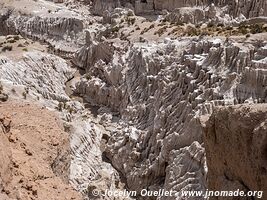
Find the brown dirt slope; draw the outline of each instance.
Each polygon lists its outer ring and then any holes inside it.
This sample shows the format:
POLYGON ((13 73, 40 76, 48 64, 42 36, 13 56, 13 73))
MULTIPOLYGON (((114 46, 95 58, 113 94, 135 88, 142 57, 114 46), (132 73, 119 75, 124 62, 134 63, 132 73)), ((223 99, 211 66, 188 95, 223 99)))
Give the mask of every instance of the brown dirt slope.
POLYGON ((18 103, 9 101, 5 103, 0 104, 0 188, 0 199, 9 199, 26 200, 30 199, 47 200, 59 200, 82 199, 80 195, 67 183, 68 176, 68 170, 70 161, 69 150, 69 145, 68 134, 63 130, 63 126, 60 121, 52 112, 34 105, 18 103))

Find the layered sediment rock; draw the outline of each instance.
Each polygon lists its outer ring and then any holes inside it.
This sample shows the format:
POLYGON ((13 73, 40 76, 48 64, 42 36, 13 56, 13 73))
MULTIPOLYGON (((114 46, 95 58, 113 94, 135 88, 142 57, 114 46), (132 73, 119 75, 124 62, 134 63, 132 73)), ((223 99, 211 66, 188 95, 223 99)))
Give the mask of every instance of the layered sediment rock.
POLYGON ((29 52, 24 54, 23 58, 18 62, 11 60, 4 56, 0 56, 0 73, 3 84, 9 88, 11 93, 15 96, 17 95, 21 97, 21 95, 26 96, 23 98, 32 97, 30 98, 40 99, 40 97, 47 99, 59 101, 67 101, 69 98, 65 92, 65 82, 70 79, 73 75, 75 71, 69 67, 65 60, 53 55, 40 52, 29 52), (17 86, 18 91, 11 91, 13 86, 15 89, 17 86))
MULTIPOLYGON (((100 193, 106 190, 120 190, 125 187, 121 182, 119 173, 113 168, 111 164, 104 161, 102 157, 102 136, 108 132, 100 125, 99 120, 92 117, 92 113, 85 109, 83 105, 77 101, 71 99, 67 94, 65 83, 74 76, 75 70, 70 67, 65 60, 57 56, 46 53, 35 51, 30 51, 22 54, 21 58, 14 59, 9 59, 5 56, 0 56, 0 75, 3 85, 0 89, 7 93, 11 98, 22 99, 25 101, 35 101, 44 106, 57 111, 59 115, 64 121, 64 128, 69 132, 70 148, 67 153, 55 159, 52 165, 55 174, 57 175, 64 172, 64 179, 70 182, 74 188, 84 194, 84 198, 92 199, 91 193, 93 189, 99 189, 100 193), (73 158, 64 164, 60 161, 71 157, 73 158), (68 167, 65 171, 60 169, 68 167)), ((56 142, 54 146, 59 146, 56 142)), ((6 168, 3 165, 3 170, 6 168)), ((131 199, 126 197, 124 199, 131 199)), ((32 117, 36 117, 34 114, 32 117)))
MULTIPOLYGON (((207 190, 207 169, 202 128, 198 118, 203 115, 212 113, 215 106, 248 103, 263 103, 267 102, 266 81, 267 58, 266 42, 262 36, 248 38, 240 37, 233 39, 204 37, 169 39, 151 42, 141 39, 134 43, 129 36, 126 40, 115 38, 118 34, 111 34, 125 25, 135 34, 141 34, 146 28, 153 29, 159 28, 144 19, 134 16, 132 11, 115 7, 129 3, 136 6, 133 1, 94 1, 95 12, 103 16, 103 20, 97 17, 98 21, 103 23, 98 30, 95 25, 84 26, 86 20, 66 11, 70 16, 56 14, 63 7, 56 7, 56 11, 42 15, 32 15, 5 14, 1 16, 0 21, 5 27, 5 31, 18 32, 25 36, 43 40, 61 50, 72 53, 75 51, 73 63, 86 72, 83 76, 74 70, 61 58, 45 53, 28 51, 19 61, 1 55, 0 66, 0 77, 8 94, 13 98, 38 101, 51 109, 56 109, 65 122, 65 128, 70 134, 71 162, 69 180, 77 190, 90 195, 86 198, 92 199, 92 189, 110 190, 126 188, 138 192, 145 188, 152 191, 162 189, 178 191, 185 190, 207 190), (68 97, 65 85, 66 81, 72 96, 68 97), (141 23, 148 24, 150 27, 142 27, 141 23), (99 30, 100 34, 93 36, 99 30)), ((221 17, 215 6, 225 7, 221 14, 229 14, 229 20, 243 12, 246 17, 264 15, 264 1, 260 1, 263 12, 259 11, 259 7, 246 1, 239 1, 229 10, 226 5, 232 2, 219 1, 205 9, 200 8, 211 4, 205 0, 203 5, 200 1, 165 1, 161 4, 171 11, 174 7, 199 6, 195 8, 181 8, 169 14, 170 21, 175 22, 197 23, 221 17), (242 2, 247 2, 243 10, 235 9, 242 2)), ((160 4, 152 1, 140 1, 141 9, 157 10, 160 4)), ((172 200, 176 197, 153 197, 152 199, 165 199, 172 200)), ((169 23, 163 31, 173 27, 169 23)), ((56 167, 63 167, 56 162, 56 167)), ((153 37, 157 38, 155 31, 153 37)), ((55 160, 60 161, 61 157, 55 160)))
MULTIPOLYGON (((127 0, 129 1, 110 0, 109 2, 105 2, 100 0, 94 0, 93 12, 102 16, 105 10, 110 11, 117 7, 125 6, 134 9, 137 14, 148 13, 155 11, 161 11, 165 9, 169 11, 173 11, 176 9, 183 8, 187 7, 188 12, 185 17, 189 16, 193 18, 198 17, 191 13, 190 12, 190 8, 193 7, 197 8, 203 11, 209 6, 214 5, 225 14, 228 14, 234 18, 238 18, 241 14, 247 18, 263 16, 267 16, 267 4, 265 0, 253 1, 249 0, 233 1, 218 0, 214 1, 207 0, 203 1, 195 0, 187 0, 183 1, 179 0, 161 0, 133 1, 127 0)), ((199 12, 195 14, 199 15, 199 12)), ((187 23, 186 21, 183 22, 187 23)))
POLYGON ((158 188, 165 188, 181 190, 205 190, 206 186, 205 181, 206 172, 204 152, 201 145, 203 142, 201 129, 197 117, 203 114, 208 114, 212 112, 214 106, 248 102, 266 102, 266 95, 262 87, 266 88, 266 67, 264 45, 260 48, 255 44, 242 46, 237 43, 228 43, 218 39, 214 40, 197 42, 188 40, 177 42, 166 40, 165 44, 155 45, 139 44, 133 45, 119 62, 116 58, 107 64, 100 61, 91 67, 91 72, 95 71, 99 73, 92 73, 90 79, 83 79, 77 85, 77 92, 98 105, 111 107, 113 111, 118 111, 123 119, 134 125, 121 130, 116 130, 110 136, 105 153, 112 163, 127 179, 127 185, 130 189, 139 191, 143 188, 154 190, 158 188), (117 71, 119 81, 113 81, 116 76, 110 71, 117 71), (193 159, 188 155, 197 153, 197 159, 193 159), (185 173, 173 175, 172 172, 180 171, 185 173), (190 174, 185 170, 189 168, 193 168, 190 174), (194 184, 190 184, 189 180, 194 180, 194 184), (189 42, 193 43, 187 48, 189 42), (177 168, 176 162, 180 164, 177 168), (119 66, 126 66, 125 69, 119 66))
POLYGON ((94 0, 93 3, 93 12, 94 14, 103 15, 103 12, 106 10, 111 11, 116 8, 121 7, 121 4, 119 0, 109 0, 105 1, 101 0, 94 0))
MULTIPOLYGON (((38 5, 38 2, 33 2, 32 7, 35 11, 30 10, 25 9, 25 11, 20 10, 20 8, 14 9, 9 6, 4 5, 6 4, 1 5, 0 18, 0 23, 1 27, 0 34, 3 35, 15 34, 19 34, 25 37, 45 42, 51 46, 57 53, 61 53, 62 56, 69 56, 79 49, 83 45, 84 37, 85 37, 83 31, 85 25, 84 20, 84 16, 72 11, 67 9, 64 5, 58 6, 52 4, 48 4, 44 1, 39 3, 41 5, 38 5)), ((19 7, 21 5, 14 5, 19 7)))
POLYGON ((94 40, 95 34, 88 31, 86 31, 86 45, 84 46, 75 53, 73 61, 75 65, 79 66, 79 67, 84 69, 87 71, 96 63, 101 60, 106 63, 108 63, 112 60, 114 49, 114 47, 107 42, 103 41, 102 42, 98 42, 94 40))
MULTIPOLYGON (((266 138, 267 122, 267 104, 259 104, 257 105, 240 105, 225 107, 217 107, 206 123, 204 130, 204 138, 208 169, 208 185, 210 190, 221 191, 237 190, 237 189, 245 191, 263 191, 263 197, 257 195, 262 195, 262 193, 257 193, 256 198, 266 198, 267 187, 266 170, 266 148, 267 142, 266 138)), ((251 199, 251 197, 244 197, 241 199, 251 199)), ((224 199, 226 198, 215 198, 218 199, 224 199)), ((227 199, 233 199, 229 197, 227 199)))

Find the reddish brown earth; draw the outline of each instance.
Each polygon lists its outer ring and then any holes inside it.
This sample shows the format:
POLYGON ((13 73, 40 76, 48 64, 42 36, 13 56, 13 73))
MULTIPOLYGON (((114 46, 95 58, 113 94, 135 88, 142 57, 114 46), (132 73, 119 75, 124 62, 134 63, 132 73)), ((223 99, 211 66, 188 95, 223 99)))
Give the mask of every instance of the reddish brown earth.
POLYGON ((80 195, 68 183, 68 170, 70 162, 68 133, 64 132, 64 128, 62 124, 55 114, 44 108, 29 104, 9 101, 0 105, 0 192, 0 199, 14 199, 18 200, 39 199, 59 200, 82 199, 80 195))

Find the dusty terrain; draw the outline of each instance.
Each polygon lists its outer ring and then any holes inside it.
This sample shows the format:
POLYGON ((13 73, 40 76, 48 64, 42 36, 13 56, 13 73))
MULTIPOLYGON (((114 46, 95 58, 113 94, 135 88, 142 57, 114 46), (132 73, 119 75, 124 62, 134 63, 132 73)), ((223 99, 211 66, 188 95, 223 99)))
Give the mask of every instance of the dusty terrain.
POLYGON ((166 200, 195 199, 195 197, 140 197, 141 190, 157 191, 161 189, 179 191, 198 191, 227 189, 266 190, 266 182, 263 165, 266 155, 260 152, 265 151, 264 135, 266 131, 254 118, 266 120, 267 83, 267 4, 265 0, 251 1, 246 0, 232 1, 217 0, 213 1, 172 0, 168 1, 152 0, 143 1, 121 0, 48 1, 44 0, 1 0, 0 5, 0 96, 2 113, 11 117, 11 121, 26 120, 13 126, 14 131, 6 131, 1 142, 9 143, 10 148, 0 150, 8 152, 4 156, 6 160, 11 159, 11 165, 7 162, 0 168, 7 176, 3 178, 3 195, 16 199, 17 193, 28 196, 20 198, 59 199, 68 191, 76 199, 109 199, 166 200), (93 196, 94 188, 103 193, 106 189, 112 191, 136 191, 138 195, 133 197, 93 196), (32 138, 19 145, 24 141, 20 133, 25 129, 18 124, 23 124, 36 131, 27 131, 22 136, 32 138), (17 158, 20 167, 13 170, 12 161, 17 158), (214 136, 223 139, 214 144, 214 136), (17 177, 24 176, 26 181, 20 181, 17 177), (24 188, 25 182, 29 183, 33 186, 24 188), (250 143, 248 138, 255 138, 255 142, 250 143), (57 188, 51 183, 58 181, 57 188), (222 155, 226 148, 228 155, 222 155), (34 136, 39 131, 43 133, 34 136))
POLYGON ((27 103, 22 103, 15 101, 0 104, 1 138, 1 190, 6 199, 19 199, 23 200, 30 199, 82 199, 80 195, 68 184, 70 160, 70 147, 68 135, 64 130, 62 123, 53 113, 45 108, 27 103))

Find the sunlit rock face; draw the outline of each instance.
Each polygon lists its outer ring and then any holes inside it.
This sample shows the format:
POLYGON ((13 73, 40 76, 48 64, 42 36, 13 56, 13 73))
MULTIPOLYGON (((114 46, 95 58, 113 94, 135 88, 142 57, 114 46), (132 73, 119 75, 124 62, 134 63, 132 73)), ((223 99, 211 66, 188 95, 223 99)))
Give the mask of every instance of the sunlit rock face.
MULTIPOLYGON (((265 198, 267 189, 266 172, 266 138, 267 104, 259 104, 257 105, 240 105, 216 108, 215 110, 204 126, 204 137, 207 160, 209 170, 208 175, 208 185, 211 190, 225 191, 230 190, 257 191, 263 191, 263 193, 257 193, 256 198, 265 198)), ((244 198, 245 199, 252 199, 250 197, 244 198)))
POLYGON ((176 190, 203 190, 207 189, 206 178, 206 162, 204 154, 203 137, 201 126, 198 119, 199 116, 212 113, 214 106, 221 106, 247 102, 260 103, 267 102, 265 89, 266 85, 266 59, 265 44, 256 44, 245 45, 216 39, 199 41, 189 40, 175 41, 167 40, 163 43, 157 44, 135 44, 128 48, 128 52, 120 59, 116 58, 120 52, 113 52, 113 59, 107 63, 100 61, 90 66, 89 72, 92 76, 88 79, 82 79, 77 85, 77 92, 93 103, 108 107, 120 113, 122 119, 131 123, 122 130, 115 130, 111 133, 104 153, 111 161, 114 167, 120 171, 126 178, 128 187, 133 190, 141 191, 142 187, 154 190, 161 188, 166 188, 176 190), (191 169, 190 173, 185 169, 191 169))
MULTIPOLYGON (((20 48, 16 42, 9 44, 14 50, 1 52, 0 61, 0 77, 3 87, 0 91, 2 101, 3 94, 7 94, 9 99, 13 98, 25 101, 32 101, 55 111, 64 120, 64 127, 69 134, 71 161, 69 167, 68 181, 87 199, 92 199, 92 190, 99 187, 102 193, 106 190, 125 189, 139 193, 143 189, 154 191, 161 189, 177 191, 193 190, 197 191, 222 187, 225 182, 215 179, 219 173, 212 164, 225 149, 223 143, 217 154, 209 136, 213 134, 213 120, 217 126, 216 115, 210 118, 211 127, 207 135, 202 128, 203 116, 207 117, 214 112, 220 116, 217 106, 227 107, 239 104, 253 104, 266 103, 267 97, 266 86, 267 52, 266 33, 241 35, 237 27, 227 30, 226 24, 238 26, 240 22, 251 24, 258 22, 265 22, 266 17, 248 18, 266 15, 265 1, 258 1, 259 5, 249 1, 215 1, 213 5, 211 1, 112 1, 94 0, 85 10, 82 4, 74 5, 75 1, 64 4, 55 4, 45 1, 37 1, 39 10, 22 15, 15 11, 1 10, 0 23, 3 27, 1 34, 19 33, 28 40, 20 48), (216 22, 207 35, 183 36, 174 34, 173 29, 184 30, 189 25, 197 29, 209 27, 207 22, 216 22), (30 38, 44 43, 45 48, 38 49, 30 38), (155 13, 159 15, 152 21, 138 15, 151 14, 155 17, 155 13), (216 25, 223 22, 219 29, 226 29, 219 35, 216 25), (43 5, 52 6, 54 10, 44 9, 43 5), (161 28, 163 36, 156 35, 161 28), (26 50, 26 45, 33 47, 26 50)), ((255 179, 248 180, 244 178, 249 188, 258 188, 265 184, 261 178, 261 186, 253 183, 255 179)), ((152 197, 148 200, 180 200, 180 197, 152 197)), ((12 37, 6 36, 5 45, 16 37, 19 41, 23 38, 17 35, 12 37)), ((255 131, 259 138, 265 140, 261 133, 264 125, 255 131)), ((231 171, 243 179, 244 171, 236 172, 234 167, 231 171)), ((263 171, 261 161, 255 163, 256 169, 263 171)), ((117 198, 99 196, 95 198, 112 200, 117 198)), ((232 122, 237 115, 228 119, 230 113, 225 117, 232 122)), ((254 154, 259 156, 263 146, 254 154)), ((249 119, 254 120, 254 115, 249 115, 249 119)), ((138 200, 149 199, 138 196, 138 200)), ((256 139, 260 146, 265 145, 256 139)), ((244 153, 248 150, 240 148, 244 153)), ((185 199, 195 199, 193 196, 185 199)))

